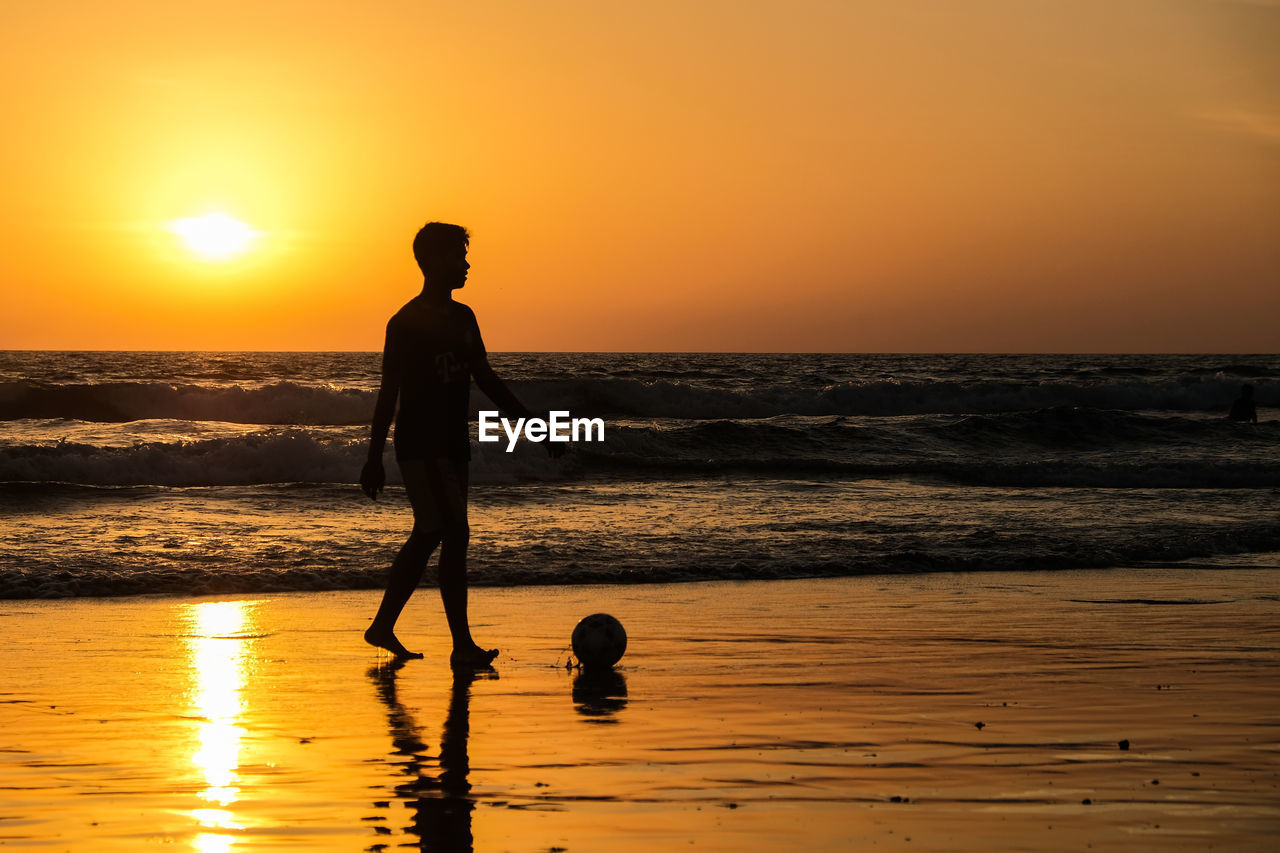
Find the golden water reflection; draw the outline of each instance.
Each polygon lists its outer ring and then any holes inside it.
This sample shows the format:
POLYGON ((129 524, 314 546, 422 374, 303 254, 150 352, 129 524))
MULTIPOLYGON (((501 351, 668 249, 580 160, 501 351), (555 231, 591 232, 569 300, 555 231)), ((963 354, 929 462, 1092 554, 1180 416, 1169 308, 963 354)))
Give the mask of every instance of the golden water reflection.
POLYGON ((237 838, 229 833, 242 828, 230 808, 239 798, 239 757, 244 729, 238 724, 243 708, 242 694, 246 677, 247 645, 255 635, 253 620, 255 603, 248 601, 224 601, 183 605, 192 681, 191 692, 191 712, 199 717, 198 745, 191 757, 191 763, 204 780, 205 787, 198 796, 209 805, 190 811, 203 830, 191 842, 198 853, 228 853, 237 838))

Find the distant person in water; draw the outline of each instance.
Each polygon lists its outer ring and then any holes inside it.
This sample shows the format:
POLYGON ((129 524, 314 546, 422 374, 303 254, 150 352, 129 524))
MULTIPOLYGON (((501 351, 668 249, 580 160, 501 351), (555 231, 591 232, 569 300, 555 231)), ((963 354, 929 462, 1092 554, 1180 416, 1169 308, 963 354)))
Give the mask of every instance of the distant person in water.
POLYGON ((394 559, 380 607, 364 636, 366 641, 401 658, 420 658, 424 655, 409 651, 393 633, 398 617, 417 586, 436 547, 441 547, 438 571, 440 592, 452 640, 451 663, 457 666, 486 667, 499 654, 497 649, 482 649, 473 639, 469 628, 466 554, 469 538, 467 499, 470 448, 468 418, 471 378, 507 416, 533 417, 490 368, 475 316, 469 307, 452 299, 452 292, 464 286, 470 265, 467 260, 469 233, 460 226, 434 222, 425 225, 413 240, 413 252, 424 277, 422 292, 399 310, 387 324, 381 383, 375 409, 369 454, 360 479, 362 490, 374 500, 386 484, 382 456, 394 414, 395 418, 394 450, 414 516, 413 531, 394 559))
POLYGON ((1228 416, 1230 420, 1236 421, 1257 423, 1257 415, 1254 397, 1254 387, 1250 384, 1244 384, 1241 389, 1241 396, 1232 404, 1228 416))

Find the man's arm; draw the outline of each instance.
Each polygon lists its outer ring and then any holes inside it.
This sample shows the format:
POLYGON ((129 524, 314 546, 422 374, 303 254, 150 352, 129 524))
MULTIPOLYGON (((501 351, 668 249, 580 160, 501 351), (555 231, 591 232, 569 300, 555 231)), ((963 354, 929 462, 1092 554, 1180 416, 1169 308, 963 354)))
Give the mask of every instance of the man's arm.
POLYGON ((373 417, 368 458, 361 475, 361 489, 374 501, 385 484, 385 473, 382 462, 386 440, 395 412, 400 383, 401 367, 399 363, 397 342, 394 337, 393 328, 389 323, 382 361, 381 381, 373 417))
MULTIPOLYGON (((496 374, 487 360, 487 353, 473 312, 470 317, 474 325, 475 345, 471 354, 471 373, 476 384, 506 416, 527 419, 535 417, 533 412, 525 406, 496 374)), ((546 449, 551 458, 559 458, 565 454, 565 447, 561 444, 547 442, 546 449)))
POLYGON ((503 413, 509 417, 514 416, 518 418, 532 418, 535 414, 520 402, 493 370, 485 356, 481 355, 472 363, 472 373, 476 384, 503 413))

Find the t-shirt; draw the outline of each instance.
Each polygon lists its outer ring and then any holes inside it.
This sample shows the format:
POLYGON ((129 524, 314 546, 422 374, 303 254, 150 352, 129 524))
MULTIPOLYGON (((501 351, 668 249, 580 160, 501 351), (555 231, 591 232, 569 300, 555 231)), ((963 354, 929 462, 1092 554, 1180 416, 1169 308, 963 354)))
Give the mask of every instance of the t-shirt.
POLYGON ((473 366, 487 357, 474 314, 468 306, 454 301, 439 303, 416 298, 408 303, 388 322, 383 367, 384 374, 398 378, 399 406, 395 422, 394 447, 397 458, 408 459, 435 457, 470 458, 469 425, 469 394, 473 366))

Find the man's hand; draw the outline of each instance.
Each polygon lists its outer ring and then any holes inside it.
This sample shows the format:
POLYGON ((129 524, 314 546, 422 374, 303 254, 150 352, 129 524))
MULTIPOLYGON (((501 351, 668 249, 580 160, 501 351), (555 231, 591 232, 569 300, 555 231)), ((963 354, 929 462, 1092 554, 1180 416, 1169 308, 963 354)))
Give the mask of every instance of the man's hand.
POLYGON ((378 494, 385 487, 385 471, 381 459, 369 459, 361 472, 360 483, 362 491, 370 498, 376 501, 378 494))

